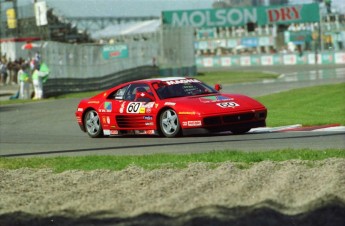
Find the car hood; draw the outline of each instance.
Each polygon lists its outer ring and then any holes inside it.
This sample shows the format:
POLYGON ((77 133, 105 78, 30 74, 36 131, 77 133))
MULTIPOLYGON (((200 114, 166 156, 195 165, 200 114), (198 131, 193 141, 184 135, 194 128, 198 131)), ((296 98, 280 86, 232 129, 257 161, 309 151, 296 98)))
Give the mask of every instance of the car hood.
POLYGON ((197 112, 201 114, 207 114, 228 113, 232 111, 237 112, 252 110, 266 109, 264 108, 266 107, 259 102, 247 96, 238 94, 217 94, 213 95, 210 95, 183 97, 171 99, 164 104, 167 105, 174 105, 177 110, 186 111, 192 111, 197 112))

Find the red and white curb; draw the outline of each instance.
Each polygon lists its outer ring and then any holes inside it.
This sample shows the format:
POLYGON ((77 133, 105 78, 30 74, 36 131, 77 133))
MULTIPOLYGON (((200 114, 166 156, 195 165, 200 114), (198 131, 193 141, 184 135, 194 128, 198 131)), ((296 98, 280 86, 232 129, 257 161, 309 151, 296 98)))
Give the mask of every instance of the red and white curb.
POLYGON ((301 132, 305 131, 322 132, 322 131, 329 132, 345 132, 345 126, 341 126, 340 124, 333 124, 317 126, 303 126, 300 124, 296 124, 294 125, 290 125, 278 127, 269 127, 255 128, 250 130, 251 133, 261 133, 280 132, 301 132))

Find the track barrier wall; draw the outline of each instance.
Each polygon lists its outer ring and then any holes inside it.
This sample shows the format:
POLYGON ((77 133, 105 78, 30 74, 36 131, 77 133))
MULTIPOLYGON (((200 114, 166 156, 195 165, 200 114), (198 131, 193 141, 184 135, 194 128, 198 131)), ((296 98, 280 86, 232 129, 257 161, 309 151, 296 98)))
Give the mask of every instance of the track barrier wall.
POLYGON ((263 66, 286 65, 294 65, 329 64, 345 64, 345 51, 339 51, 335 52, 331 52, 311 53, 312 52, 300 54, 299 53, 281 54, 268 54, 252 55, 248 55, 214 56, 210 56, 196 57, 196 66, 199 68, 226 67, 237 66, 263 66))

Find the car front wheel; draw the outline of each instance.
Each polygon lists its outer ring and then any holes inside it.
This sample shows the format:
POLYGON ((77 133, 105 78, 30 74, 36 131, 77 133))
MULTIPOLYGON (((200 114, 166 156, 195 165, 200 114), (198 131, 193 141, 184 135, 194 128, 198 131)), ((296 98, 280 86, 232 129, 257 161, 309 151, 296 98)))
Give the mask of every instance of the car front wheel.
POLYGON ((172 109, 167 109, 163 111, 160 116, 160 130, 163 136, 164 135, 166 137, 170 137, 168 138, 179 136, 181 133, 181 129, 177 113, 172 109))
POLYGON ((85 115, 84 120, 84 124, 87 132, 89 136, 93 138, 100 137, 103 135, 102 126, 101 126, 99 117, 98 113, 94 110, 89 110, 85 115))

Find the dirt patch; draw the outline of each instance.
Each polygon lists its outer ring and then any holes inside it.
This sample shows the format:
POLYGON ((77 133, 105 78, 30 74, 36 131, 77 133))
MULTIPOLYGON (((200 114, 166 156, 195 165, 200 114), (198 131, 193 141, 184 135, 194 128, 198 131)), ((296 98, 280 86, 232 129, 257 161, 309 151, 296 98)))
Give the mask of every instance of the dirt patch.
POLYGON ((229 162, 221 164, 217 168, 212 168, 206 163, 191 164, 187 169, 162 169, 149 171, 133 166, 121 171, 98 170, 94 171, 68 171, 57 174, 48 169, 36 170, 30 169, 8 170, 0 169, 0 225, 19 225, 27 223, 40 225, 55 221, 55 226, 60 222, 65 225, 69 222, 75 225, 87 221, 98 222, 97 225, 133 225, 221 225, 225 225, 232 221, 239 223, 239 219, 247 220, 250 215, 254 225, 258 225, 259 220, 263 220, 263 225, 273 225, 278 222, 304 222, 308 225, 322 222, 321 216, 328 222, 332 219, 332 226, 345 220, 344 215, 337 213, 345 210, 345 159, 328 159, 327 160, 310 162, 294 160, 281 162, 272 162, 268 161, 257 163, 246 169, 240 169, 233 163, 229 162), (201 224, 207 221, 211 224, 201 224), (311 222, 311 218, 317 219, 311 222))

